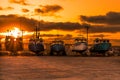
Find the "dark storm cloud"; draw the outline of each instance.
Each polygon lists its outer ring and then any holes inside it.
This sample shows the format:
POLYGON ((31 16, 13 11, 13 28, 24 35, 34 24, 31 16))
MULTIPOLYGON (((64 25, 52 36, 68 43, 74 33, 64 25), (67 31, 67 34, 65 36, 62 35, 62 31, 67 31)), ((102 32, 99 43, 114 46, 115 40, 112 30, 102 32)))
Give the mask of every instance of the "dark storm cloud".
POLYGON ((27 9, 22 9, 22 12, 26 13, 30 11, 27 9))
POLYGON ((57 5, 48 5, 42 6, 41 4, 40 8, 37 8, 33 11, 37 14, 50 15, 52 15, 57 12, 63 9, 61 6, 57 5))
POLYGON ((110 24, 115 25, 120 25, 120 12, 109 12, 105 15, 91 16, 87 16, 81 15, 80 18, 82 21, 85 21, 89 23, 93 23, 104 24, 108 24, 112 25, 110 24))
POLYGON ((10 3, 13 3, 23 5, 30 5, 24 1, 27 1, 25 0, 9 0, 10 3))

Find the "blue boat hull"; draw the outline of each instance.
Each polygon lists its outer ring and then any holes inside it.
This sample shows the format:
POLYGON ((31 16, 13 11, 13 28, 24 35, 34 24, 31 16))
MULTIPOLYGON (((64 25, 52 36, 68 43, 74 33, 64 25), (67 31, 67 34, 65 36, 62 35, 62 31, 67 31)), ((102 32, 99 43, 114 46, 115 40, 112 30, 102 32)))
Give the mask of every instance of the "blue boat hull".
POLYGON ((59 53, 62 53, 62 55, 66 55, 65 49, 64 45, 60 44, 53 44, 55 45, 51 45, 50 50, 50 55, 54 55, 54 52, 58 54, 59 56, 59 53))
POLYGON ((36 53, 37 54, 43 51, 44 51, 44 45, 40 43, 34 44, 35 43, 30 43, 28 47, 29 47, 29 50, 36 53))
POLYGON ((111 44, 109 43, 99 43, 101 44, 97 44, 93 45, 90 49, 90 52, 93 52, 104 53, 110 49, 111 48, 111 44))

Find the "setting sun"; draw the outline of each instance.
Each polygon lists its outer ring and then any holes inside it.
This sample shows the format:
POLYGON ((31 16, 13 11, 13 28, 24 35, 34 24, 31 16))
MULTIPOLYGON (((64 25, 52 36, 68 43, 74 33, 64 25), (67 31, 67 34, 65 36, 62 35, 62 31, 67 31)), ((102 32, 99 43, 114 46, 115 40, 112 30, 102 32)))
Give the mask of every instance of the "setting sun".
POLYGON ((22 31, 19 30, 21 29, 14 27, 14 30, 13 30, 9 33, 16 38, 20 36, 22 36, 22 31))
POLYGON ((13 30, 9 30, 5 33, 2 34, 8 36, 13 36, 15 38, 22 36, 22 32, 19 28, 15 27, 14 28, 13 30))

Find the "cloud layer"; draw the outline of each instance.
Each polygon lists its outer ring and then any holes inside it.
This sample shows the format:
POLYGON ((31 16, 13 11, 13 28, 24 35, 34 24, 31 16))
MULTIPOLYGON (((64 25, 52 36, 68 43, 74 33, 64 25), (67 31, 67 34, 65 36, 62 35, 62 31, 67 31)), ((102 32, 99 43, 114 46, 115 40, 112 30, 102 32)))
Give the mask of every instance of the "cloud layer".
POLYGON ((80 18, 81 20, 89 23, 102 24, 116 25, 120 25, 120 12, 109 12, 105 15, 91 16, 87 16, 81 15, 80 18))
POLYGON ((29 19, 24 17, 20 17, 16 15, 11 15, 5 16, 7 15, 1 15, 0 18, 0 28, 6 27, 5 26, 6 24, 9 25, 17 23, 18 24, 24 25, 24 28, 29 31, 33 31, 36 25, 37 26, 39 23, 39 29, 43 31, 47 31, 55 29, 65 30, 68 31, 72 31, 78 29, 80 29, 82 27, 79 23, 65 22, 52 22, 38 21, 33 19, 29 19))
POLYGON ((96 35, 93 35, 89 37, 101 37, 99 38, 109 36, 111 35, 100 34, 96 35))
MULTIPOLYGON (((39 29, 42 31, 47 31, 57 29, 67 31, 73 31, 77 30, 79 32, 80 29, 84 29, 85 31, 84 27, 85 26, 81 24, 76 22, 77 23, 73 22, 51 22, 39 21, 32 19, 27 18, 25 17, 21 17, 17 15, 1 15, 0 18, 0 29, 2 29, 6 27, 6 28, 10 28, 7 26, 13 24, 18 24, 22 26, 22 28, 29 31, 32 31, 36 28, 34 27, 39 25, 39 29)), ((120 26, 110 25, 112 26, 108 25, 101 26, 99 25, 90 25, 90 27, 89 32, 92 33, 99 33, 103 32, 110 33, 120 32, 120 26)))
POLYGON ((10 3, 20 4, 21 5, 28 5, 30 4, 26 3, 26 0, 9 0, 10 3))
POLYGON ((4 7, 6 8, 0 7, 1 12, 3 10, 13 10, 15 8, 8 6, 10 7, 4 7))
POLYGON ((26 13, 30 11, 27 9, 22 9, 22 12, 26 13))
POLYGON ((120 32, 120 26, 116 26, 114 25, 110 26, 108 25, 104 26, 94 25, 96 26, 91 26, 90 31, 92 33, 100 33, 104 32, 109 33, 113 33, 120 32))
POLYGON ((35 9, 34 8, 34 12, 37 14, 48 15, 55 15, 53 14, 63 9, 61 6, 57 5, 47 5, 43 6, 41 4, 40 7, 35 9))

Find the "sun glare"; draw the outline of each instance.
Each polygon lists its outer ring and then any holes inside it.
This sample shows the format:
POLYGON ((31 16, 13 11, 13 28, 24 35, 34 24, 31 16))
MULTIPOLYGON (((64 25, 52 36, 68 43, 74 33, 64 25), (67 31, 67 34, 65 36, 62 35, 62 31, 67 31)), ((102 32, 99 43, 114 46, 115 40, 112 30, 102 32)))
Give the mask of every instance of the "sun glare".
POLYGON ((15 27, 14 30, 11 31, 12 35, 16 38, 19 36, 22 36, 21 31, 19 30, 20 29, 15 27))
POLYGON ((27 36, 25 35, 29 36, 33 35, 34 32, 30 32, 21 30, 19 28, 15 27, 12 27, 14 28, 6 31, 8 32, 1 32, 0 35, 3 36, 13 36, 15 38, 22 37, 23 36, 27 36))
POLYGON ((16 38, 22 36, 22 32, 19 28, 15 27, 14 28, 14 29, 8 32, 7 31, 7 35, 8 35, 12 36, 16 38))

